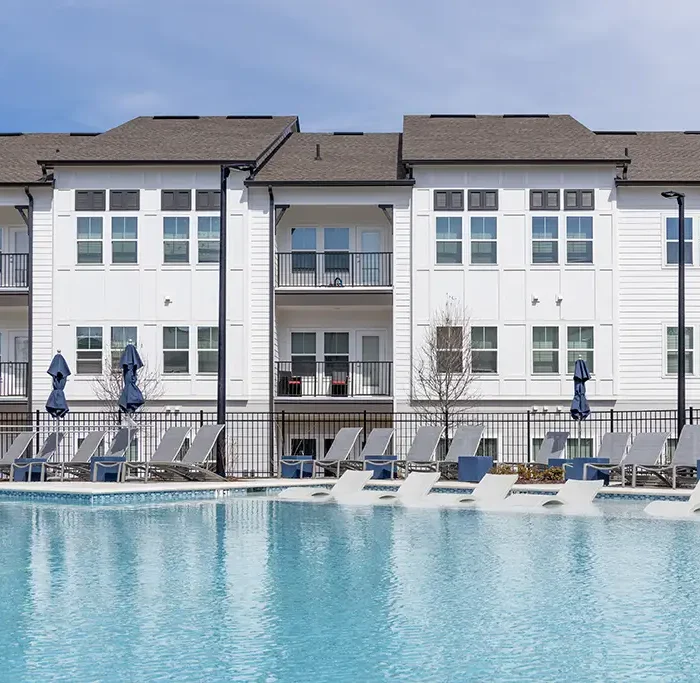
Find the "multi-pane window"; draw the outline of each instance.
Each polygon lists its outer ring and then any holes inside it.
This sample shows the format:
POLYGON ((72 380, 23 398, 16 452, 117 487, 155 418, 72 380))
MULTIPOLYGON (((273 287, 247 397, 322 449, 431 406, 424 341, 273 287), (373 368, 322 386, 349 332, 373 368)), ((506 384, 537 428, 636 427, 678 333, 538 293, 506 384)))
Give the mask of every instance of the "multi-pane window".
POLYGON ((594 328, 590 326, 575 326, 567 328, 567 370, 568 374, 573 374, 576 362, 579 358, 585 361, 590 374, 594 372, 594 328))
POLYGON ((470 190, 468 194, 468 210, 498 210, 498 190, 470 190))
POLYGON ((498 438, 481 438, 475 454, 476 456, 489 457, 495 460, 498 460, 498 438))
POLYGON ((436 329, 436 360, 437 372, 443 374, 453 374, 463 372, 463 327, 438 326, 436 329))
POLYGON ((477 373, 497 373, 497 327, 471 327, 471 356, 472 372, 477 373))
POLYGON ((313 272, 316 267, 316 228, 310 227, 299 227, 291 229, 292 267, 292 272, 313 272))
POLYGON ((79 217, 77 220, 77 263, 82 264, 103 264, 103 222, 101 217, 79 217))
POLYGON ((216 211, 220 209, 221 203, 221 194, 219 190, 196 190, 196 211, 216 211))
POLYGON ((594 210, 594 192, 591 188, 590 190, 564 190, 564 210, 594 210))
POLYGON ((189 263, 189 217, 165 217, 163 220, 163 233, 164 263, 189 263))
POLYGON ((101 327, 76 327, 76 374, 89 375, 98 375, 102 373, 103 341, 103 332, 101 327))
MULTIPOLYGON (((678 374, 678 327, 668 327, 666 331, 667 339, 667 355, 666 370, 667 374, 678 374)), ((694 331, 692 327, 685 327, 685 369, 687 374, 693 374, 694 362, 694 331)))
POLYGON ((172 326, 174 327, 163 327, 163 372, 170 374, 185 374, 189 373, 189 327, 172 326))
POLYGON ((191 211, 191 190, 162 190, 161 195, 161 211, 191 211))
POLYGON ((560 207, 560 191, 552 189, 553 190, 530 190, 530 209, 538 211, 541 210, 552 210, 557 211, 560 207))
MULTIPOLYGON (((679 242, 678 217, 668 217, 666 220, 666 258, 668 264, 679 264, 679 242)), ((684 218, 684 262, 687 264, 693 264, 693 252, 692 235, 693 229, 691 217, 684 218)))
POLYGON ((198 219, 198 263, 218 263, 219 259, 220 233, 220 221, 219 217, 208 217, 200 216, 198 219))
POLYGON ((75 195, 75 211, 105 211, 105 190, 76 190, 75 195))
POLYGON ((593 219, 589 216, 577 217, 579 216, 567 216, 566 220, 567 240, 567 263, 592 263, 593 259, 593 219))
POLYGON ((347 375, 349 372, 349 334, 346 332, 326 332, 324 335, 324 366, 326 375, 331 376, 335 373, 341 373, 347 375))
POLYGON ((559 331, 558 327, 533 327, 533 374, 550 374, 559 372, 559 331))
POLYGON ((464 209, 464 190, 434 190, 434 210, 439 211, 446 211, 450 210, 461 211, 464 209))
POLYGON ((140 207, 140 194, 139 190, 110 190, 110 211, 138 211, 140 207))
POLYGON ((497 264, 497 222, 496 217, 472 217, 470 223, 471 235, 471 264, 497 264))
POLYGON ((436 222, 436 264, 462 264, 462 217, 437 217, 436 222))
POLYGON ((197 332, 198 365, 197 372, 204 374, 216 374, 218 367, 218 327, 214 326, 212 327, 198 327, 197 332))
POLYGON ((133 326, 119 326, 111 328, 111 339, 110 346, 111 362, 112 368, 116 369, 120 368, 120 360, 124 349, 130 343, 136 346, 138 342, 137 335, 137 327, 133 326))
POLYGON ((323 234, 324 244, 324 259, 326 272, 347 272, 350 268, 350 257, 349 253, 350 235, 349 228, 339 227, 332 228, 324 228, 323 234))
POLYGON ((138 222, 136 217, 112 217, 112 264, 132 264, 137 263, 137 247, 138 241, 137 234, 138 230, 137 225, 138 222))
POLYGON ((314 376, 316 373, 316 332, 291 332, 291 353, 292 375, 296 377, 305 376, 314 376))
POLYGON ((532 218, 532 260, 533 264, 554 264, 558 263, 558 217, 554 216, 536 216, 532 218))

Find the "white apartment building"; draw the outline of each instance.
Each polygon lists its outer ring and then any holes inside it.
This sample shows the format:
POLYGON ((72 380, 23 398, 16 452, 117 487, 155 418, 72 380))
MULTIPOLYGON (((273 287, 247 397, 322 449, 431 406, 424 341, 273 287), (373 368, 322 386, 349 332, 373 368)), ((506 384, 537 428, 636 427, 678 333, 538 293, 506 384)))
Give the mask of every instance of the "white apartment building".
MULTIPOLYGON (((660 197, 662 189, 685 189, 687 202, 688 405, 700 397, 697 311, 700 307, 700 136, 686 133, 595 133, 569 116, 406 116, 402 134, 301 133, 296 117, 140 117, 99 135, 0 135, 0 406, 6 410, 41 409, 51 388, 46 370, 53 354, 60 349, 73 371, 67 395, 73 410, 102 410, 94 385, 129 339, 135 343, 161 390, 148 409, 174 411, 214 410, 216 395, 220 166, 231 167, 227 185, 227 403, 230 412, 302 415, 412 412, 416 403, 414 365, 431 318, 450 297, 469 311, 477 411, 567 410, 571 397, 571 369, 576 358, 585 358, 593 374, 587 391, 593 408, 673 408, 675 403, 676 273, 673 257, 678 238, 675 203, 660 197)), ((279 449, 294 451, 300 440, 320 454, 338 424, 295 432, 292 420, 279 449)))

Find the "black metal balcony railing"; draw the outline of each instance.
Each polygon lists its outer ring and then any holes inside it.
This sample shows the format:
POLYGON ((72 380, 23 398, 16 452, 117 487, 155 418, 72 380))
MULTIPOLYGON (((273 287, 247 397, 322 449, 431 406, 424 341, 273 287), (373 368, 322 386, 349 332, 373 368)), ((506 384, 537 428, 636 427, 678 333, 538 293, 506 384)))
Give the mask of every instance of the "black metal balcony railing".
POLYGON ((392 363, 388 361, 352 361, 334 360, 326 363, 306 360, 294 360, 277 362, 277 397, 331 397, 335 398, 391 396, 391 381, 392 363))
POLYGON ((349 252, 310 252, 297 251, 277 254, 277 287, 392 287, 392 252, 367 253, 349 252))
POLYGON ((28 366, 28 362, 0 362, 0 398, 22 398, 27 396, 27 386, 28 366))
POLYGON ((24 253, 0 253, 0 289, 24 289, 28 288, 29 281, 28 264, 28 254, 24 253))

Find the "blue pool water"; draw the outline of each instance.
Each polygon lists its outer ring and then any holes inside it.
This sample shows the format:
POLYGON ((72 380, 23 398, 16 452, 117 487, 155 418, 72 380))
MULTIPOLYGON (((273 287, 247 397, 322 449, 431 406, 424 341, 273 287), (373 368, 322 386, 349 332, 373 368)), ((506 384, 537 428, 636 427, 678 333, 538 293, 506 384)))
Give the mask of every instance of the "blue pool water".
POLYGON ((340 507, 243 499, 115 507, 111 508, 0 501, 0 681, 41 682, 183 681, 284 683, 536 681, 696 681, 700 679, 697 627, 700 610, 700 523, 651 520, 642 515, 643 502, 600 502, 605 515, 593 518, 414 509, 340 507))

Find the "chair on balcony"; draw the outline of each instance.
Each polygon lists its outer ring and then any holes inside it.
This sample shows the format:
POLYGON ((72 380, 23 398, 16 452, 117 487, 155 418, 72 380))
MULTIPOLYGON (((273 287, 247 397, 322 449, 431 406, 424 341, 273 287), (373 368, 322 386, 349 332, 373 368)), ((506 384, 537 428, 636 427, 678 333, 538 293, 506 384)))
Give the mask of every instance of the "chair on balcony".
POLYGON ((349 374, 347 370, 333 370, 331 373, 331 396, 342 397, 348 396, 348 380, 349 374))

